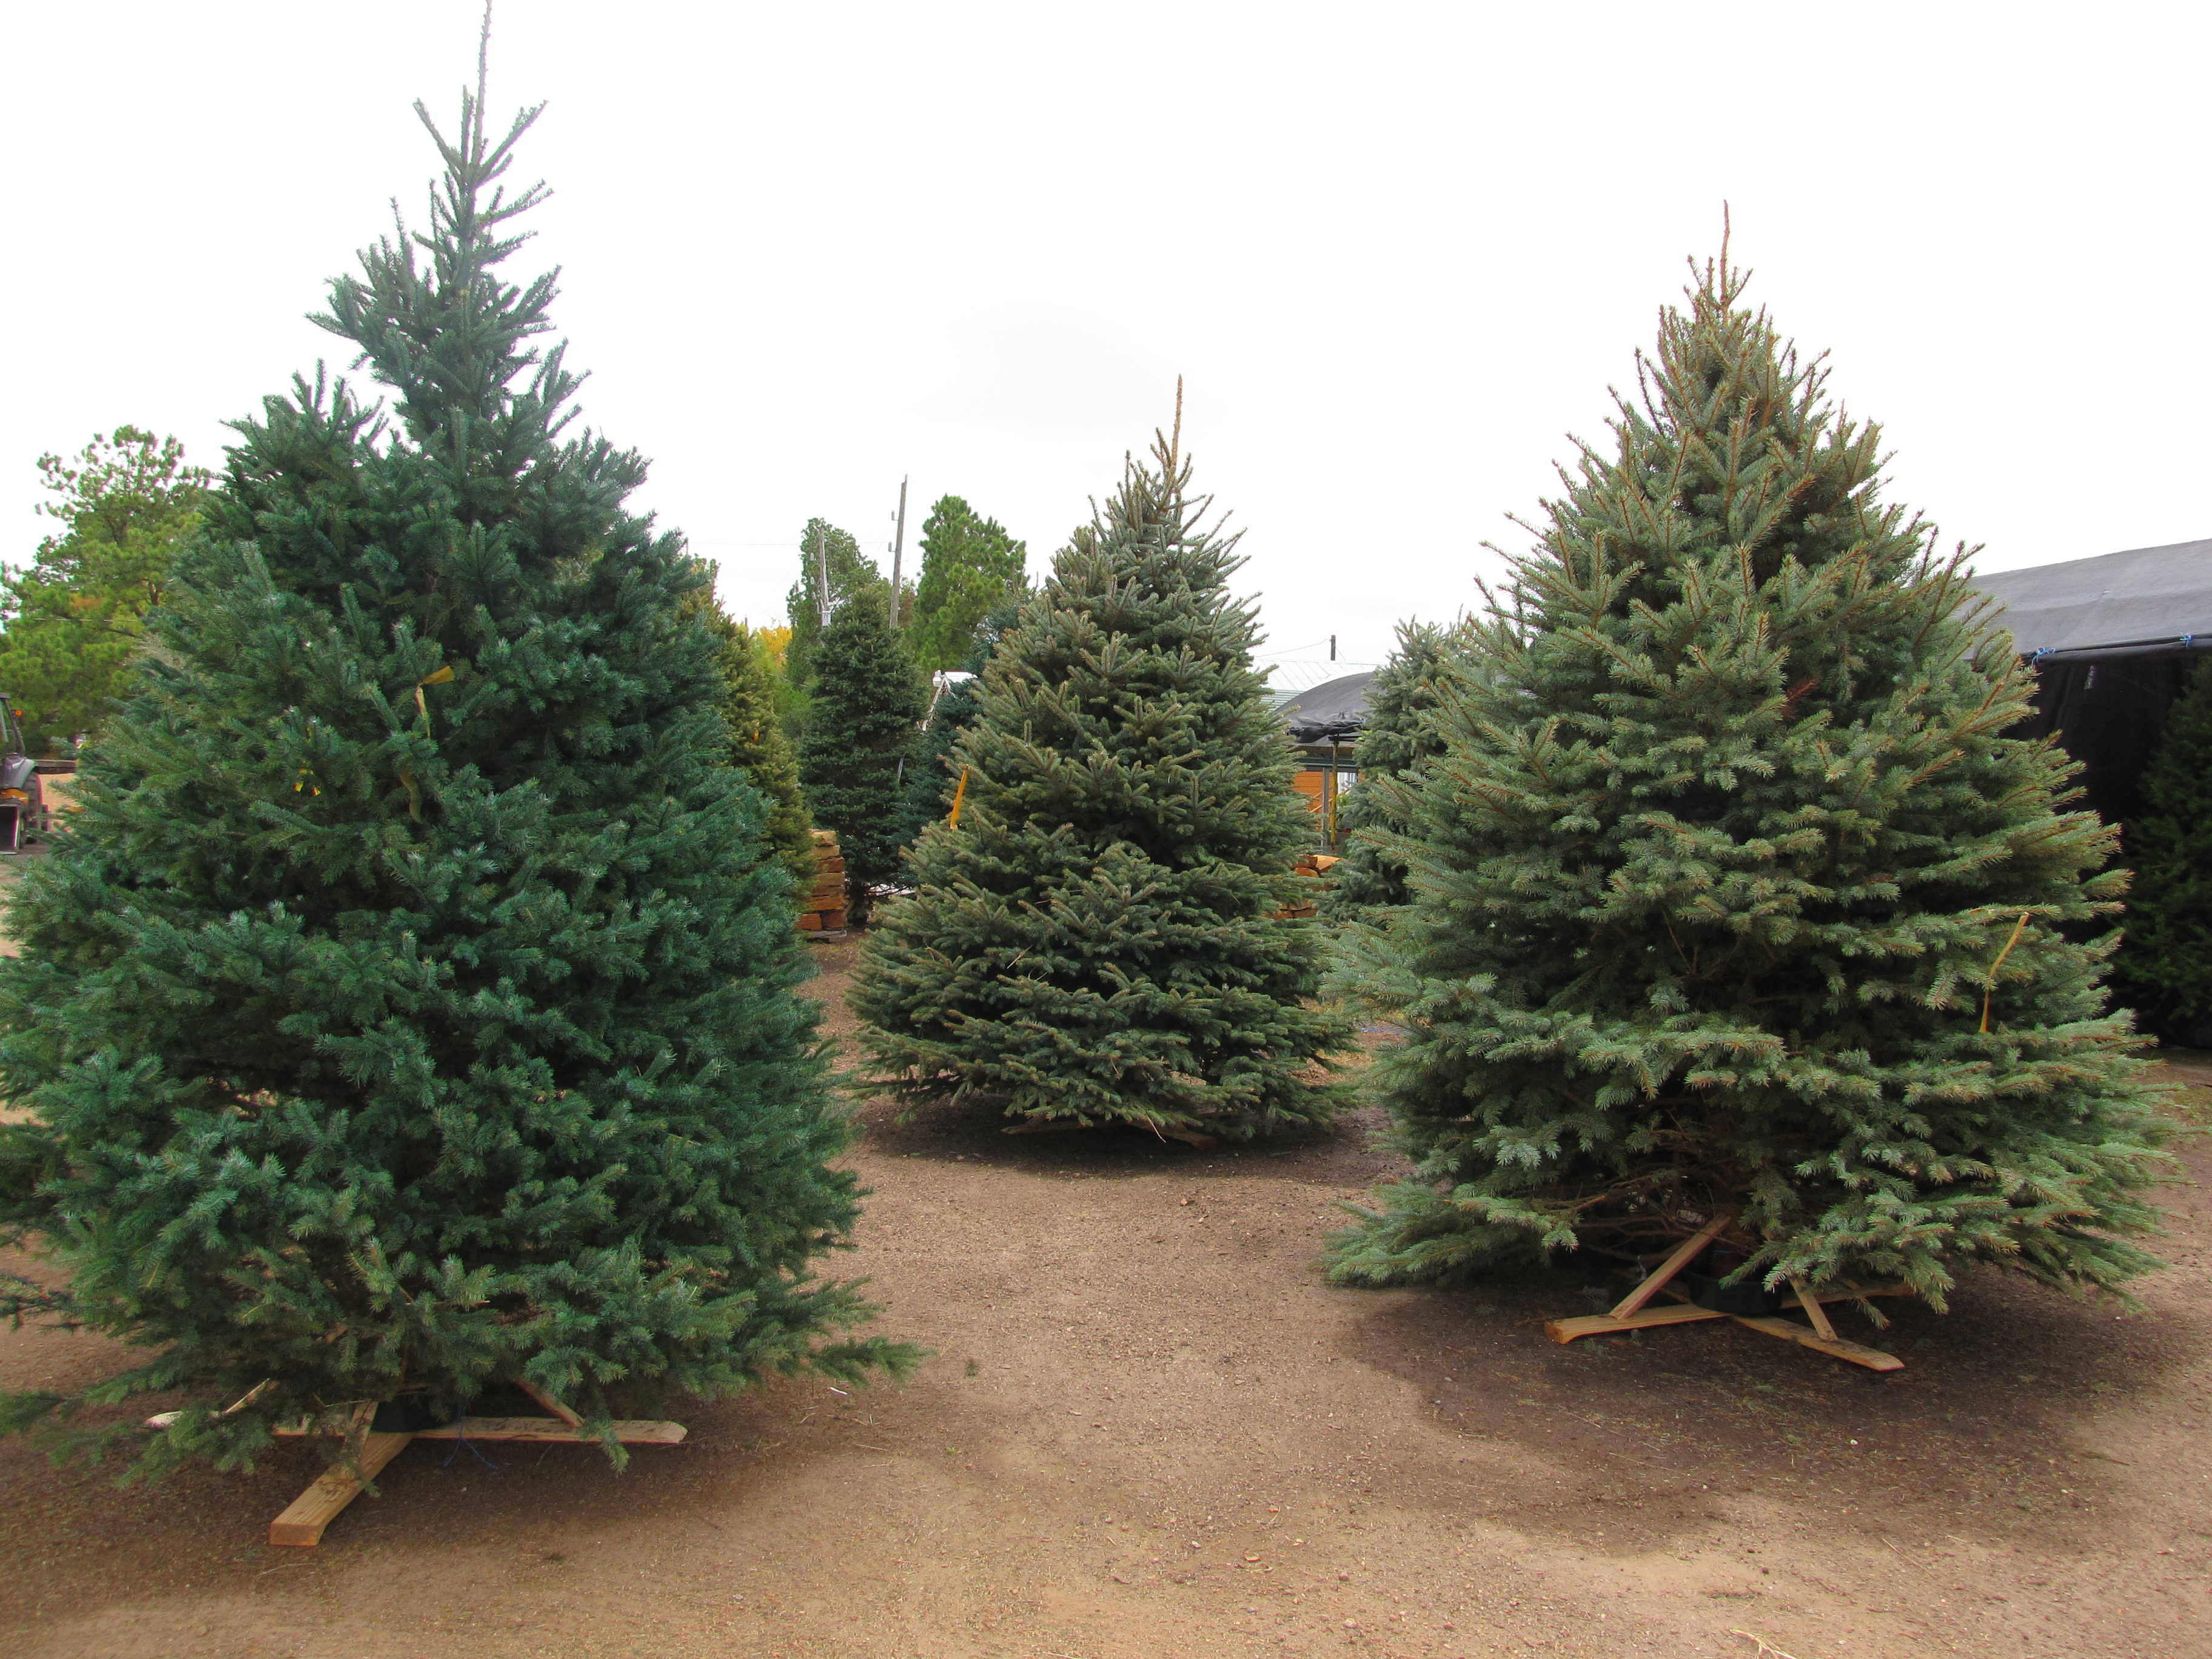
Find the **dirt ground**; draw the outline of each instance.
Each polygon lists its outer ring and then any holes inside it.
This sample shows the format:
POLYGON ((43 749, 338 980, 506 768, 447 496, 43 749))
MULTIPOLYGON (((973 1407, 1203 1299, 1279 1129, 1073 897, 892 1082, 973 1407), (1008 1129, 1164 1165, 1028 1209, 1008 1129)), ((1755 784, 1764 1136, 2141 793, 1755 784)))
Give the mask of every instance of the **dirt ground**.
MULTIPOLYGON (((1845 1332, 1897 1352, 1908 1368, 1878 1376, 1730 1325, 1702 1325, 1556 1346, 1540 1331, 1546 1316, 1594 1310, 1600 1293, 1569 1279, 1439 1294, 1330 1289, 1314 1266, 1339 1204, 1387 1167, 1359 1120, 1316 1142, 1203 1152, 1128 1139, 1002 1136, 990 1125, 874 1111, 854 1159, 874 1191, 848 1267, 872 1279, 887 1329, 937 1351, 914 1382, 848 1395, 811 1380, 692 1410, 683 1446, 641 1449, 623 1475, 584 1449, 412 1446, 313 1552, 267 1547, 266 1523, 318 1470, 319 1451, 300 1443, 249 1476, 192 1473, 146 1493, 0 1442, 0 1651, 17 1659, 417 1659, 639 1656, 641 1659, 1198 1659, 1198 1656, 1657 1656, 2176 1659, 2212 1654, 2212 1281, 2203 1142, 2184 1147, 2190 1180, 2171 1188, 2170 1271, 2144 1284, 2142 1316, 1977 1273, 1948 1317, 1908 1309, 1878 1338, 1845 1310, 1845 1332)), ((0 1336, 0 1387, 81 1384, 118 1358, 101 1340, 28 1331, 0 1336)), ((852 945, 816 946, 834 1025, 852 945)))

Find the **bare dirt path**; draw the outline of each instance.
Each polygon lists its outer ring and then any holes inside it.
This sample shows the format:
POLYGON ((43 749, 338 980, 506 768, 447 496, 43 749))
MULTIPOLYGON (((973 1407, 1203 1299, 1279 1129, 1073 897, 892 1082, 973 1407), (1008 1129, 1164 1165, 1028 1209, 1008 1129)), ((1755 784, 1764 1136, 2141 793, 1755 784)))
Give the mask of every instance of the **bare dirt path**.
MULTIPOLYGON (((2192 1183, 2172 1188, 2173 1270, 2146 1285, 2141 1318, 1977 1274, 1948 1318, 1907 1310, 1881 1339, 1909 1368, 1881 1378, 1729 1326, 1553 1346, 1540 1320, 1595 1305, 1572 1280, 1452 1293, 1331 1290, 1312 1266, 1335 1208, 1388 1165, 1358 1125, 1311 1144, 1200 1153, 1127 1140, 1007 1136, 957 1119, 901 1124, 878 1109, 854 1159, 874 1190, 850 1270, 871 1275, 889 1328, 938 1351, 913 1384, 847 1395, 810 1380, 690 1412, 686 1445, 642 1449, 622 1476, 585 1449, 493 1447, 493 1469, 465 1450, 418 1443, 312 1552, 267 1547, 265 1523, 316 1471, 318 1453, 300 1445, 248 1476, 193 1473, 144 1494, 0 1442, 0 1650, 16 1659, 409 1659, 638 1655, 642 1659, 1196 1659, 1196 1656, 1744 1656, 1765 1643, 1796 1658, 2194 1659, 2212 1655, 2212 1239, 2202 1146, 2186 1151, 2192 1183)), ((0 1333, 0 1386, 76 1382, 113 1367, 115 1351, 94 1338, 0 1333)), ((851 946, 817 947, 834 1000, 851 946)))

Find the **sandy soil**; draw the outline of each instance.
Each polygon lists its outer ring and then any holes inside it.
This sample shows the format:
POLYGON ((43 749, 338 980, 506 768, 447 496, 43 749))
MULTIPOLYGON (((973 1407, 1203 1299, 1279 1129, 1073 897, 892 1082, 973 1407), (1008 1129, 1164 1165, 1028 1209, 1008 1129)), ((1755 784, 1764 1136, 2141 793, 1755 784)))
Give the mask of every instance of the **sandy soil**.
MULTIPOLYGON (((2192 1143, 2165 1249, 2175 1267, 2144 1285, 2142 1317, 1977 1274, 1948 1317, 1909 1310, 1879 1339, 1908 1369, 1881 1377, 1734 1327, 1706 1325, 1557 1347, 1540 1330, 1546 1316, 1593 1310, 1601 1293, 1568 1279, 1451 1293, 1331 1290, 1313 1266, 1338 1204, 1386 1167, 1359 1123, 1306 1145, 1202 1152, 1124 1139, 1012 1137, 953 1119, 901 1122, 878 1109, 854 1158, 874 1191, 852 1263, 885 1303, 884 1327, 938 1352, 915 1382, 847 1395, 813 1380, 690 1411, 685 1445, 641 1449, 624 1475, 583 1449, 410 1448, 313 1552, 269 1548, 264 1527, 319 1466, 303 1443, 247 1476, 194 1473, 145 1493, 0 1443, 0 1650, 17 1659, 444 1659, 444 1656, 743 1656, 744 1659, 1123 1659, 1227 1655, 1654 1656, 2175 1659, 2212 1655, 2212 1220, 2202 1184, 2212 1157, 2192 1143)), ((99 1339, 27 1331, 0 1336, 0 1386, 80 1383, 118 1358, 99 1339)), ((852 945, 817 946, 834 1000, 852 945)))

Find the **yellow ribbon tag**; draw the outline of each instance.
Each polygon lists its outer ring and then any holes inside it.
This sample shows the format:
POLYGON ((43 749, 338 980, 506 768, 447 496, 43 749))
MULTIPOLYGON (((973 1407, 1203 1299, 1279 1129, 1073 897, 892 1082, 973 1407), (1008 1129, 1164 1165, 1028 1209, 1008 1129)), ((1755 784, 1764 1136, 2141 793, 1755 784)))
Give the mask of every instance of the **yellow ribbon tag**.
POLYGON ((968 769, 963 768, 957 784, 955 796, 951 806, 949 819, 949 827, 956 829, 961 811, 969 775, 968 769))
POLYGON ((451 665, 443 665, 417 682, 414 692, 424 734, 428 735, 430 728, 426 700, 423 687, 450 683, 456 678, 451 665))

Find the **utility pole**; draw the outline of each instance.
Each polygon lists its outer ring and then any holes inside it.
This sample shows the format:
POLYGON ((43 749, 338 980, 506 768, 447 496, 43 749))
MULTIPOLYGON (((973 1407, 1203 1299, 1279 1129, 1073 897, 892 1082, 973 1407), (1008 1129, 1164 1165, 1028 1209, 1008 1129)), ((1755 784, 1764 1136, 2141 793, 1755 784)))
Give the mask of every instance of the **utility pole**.
POLYGON ((1332 663, 1337 659, 1337 635, 1332 635, 1329 638, 1328 659, 1332 663))
POLYGON ((901 627, 902 617, 902 568, 904 526, 906 520, 908 477, 902 477, 899 496, 891 577, 892 597, 891 622, 894 630, 901 627))
POLYGON ((820 626, 825 632, 830 621, 830 606, 829 571, 826 556, 826 536, 823 529, 817 526, 815 537, 817 572, 817 610, 820 626))

